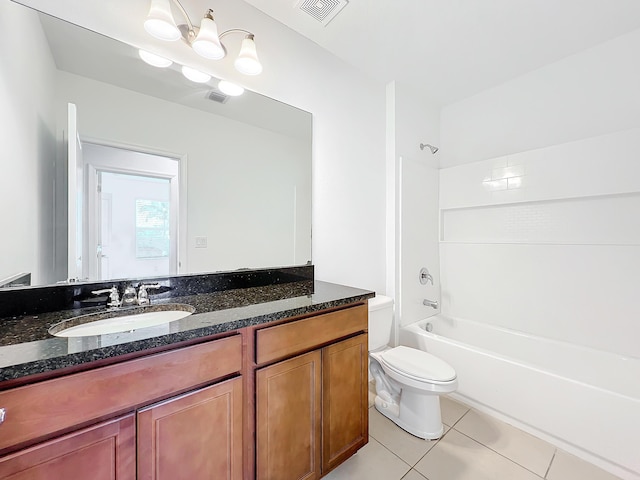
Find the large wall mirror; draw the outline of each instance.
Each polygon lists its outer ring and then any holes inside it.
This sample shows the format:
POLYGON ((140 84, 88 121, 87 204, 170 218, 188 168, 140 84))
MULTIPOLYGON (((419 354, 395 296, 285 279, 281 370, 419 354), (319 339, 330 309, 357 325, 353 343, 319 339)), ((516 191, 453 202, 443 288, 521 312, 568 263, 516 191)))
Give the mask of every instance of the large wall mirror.
POLYGON ((1 237, 0 286, 30 278, 30 285, 46 285, 73 279, 89 281, 307 264, 311 259, 311 114, 249 91, 238 97, 223 97, 212 82, 197 85, 183 77, 177 65, 161 69, 144 64, 135 48, 8 0, 0 0, 0 94, 3 153, 1 159, 0 198, 3 233, 1 237))

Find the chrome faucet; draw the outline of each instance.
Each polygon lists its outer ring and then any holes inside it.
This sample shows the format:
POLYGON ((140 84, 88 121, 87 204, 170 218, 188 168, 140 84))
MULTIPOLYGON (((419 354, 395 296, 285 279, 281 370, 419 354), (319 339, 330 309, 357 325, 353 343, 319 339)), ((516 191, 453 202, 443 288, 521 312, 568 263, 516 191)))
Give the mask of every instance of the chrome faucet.
POLYGON ((436 301, 425 299, 423 301, 423 305, 437 309, 439 305, 439 303, 436 299, 436 301))
POLYGON ((424 267, 420 270, 419 275, 419 280, 422 285, 426 285, 429 281, 433 286, 434 282, 433 277, 429 272, 427 268, 424 267))
POLYGON ((158 289, 162 286, 157 283, 155 284, 140 284, 138 291, 138 305, 149 305, 150 303, 149 295, 148 290, 153 289, 158 289))
POLYGON ((111 288, 93 291, 91 293, 95 295, 101 295, 109 292, 109 299, 107 303, 107 307, 118 307, 122 304, 119 294, 118 290, 116 286, 112 286, 111 288))
POLYGON ((121 304, 123 306, 130 306, 138 304, 138 296, 136 290, 132 285, 128 285, 125 289, 122 297, 121 304))

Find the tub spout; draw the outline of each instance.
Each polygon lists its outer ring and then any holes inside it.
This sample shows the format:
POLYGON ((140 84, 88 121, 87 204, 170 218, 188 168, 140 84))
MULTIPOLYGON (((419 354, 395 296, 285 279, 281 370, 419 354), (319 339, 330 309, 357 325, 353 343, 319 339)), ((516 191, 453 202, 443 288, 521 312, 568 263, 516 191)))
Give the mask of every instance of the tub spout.
POLYGON ((423 305, 437 309, 439 305, 438 301, 431 301, 433 300, 424 299, 423 301, 423 305))

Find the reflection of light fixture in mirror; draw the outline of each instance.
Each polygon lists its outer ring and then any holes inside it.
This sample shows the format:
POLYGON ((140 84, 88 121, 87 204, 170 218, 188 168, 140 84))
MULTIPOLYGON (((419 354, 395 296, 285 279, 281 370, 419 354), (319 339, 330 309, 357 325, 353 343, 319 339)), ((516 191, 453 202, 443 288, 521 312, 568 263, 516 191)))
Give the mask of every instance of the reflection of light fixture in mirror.
POLYGON ((151 35, 162 40, 176 40, 181 36, 193 49, 197 53, 206 58, 215 60, 224 58, 227 52, 225 47, 221 42, 222 38, 233 33, 241 33, 245 35, 240 52, 234 63, 236 69, 245 75, 257 75, 262 72, 262 66, 258 59, 255 43, 254 36, 251 32, 241 29, 231 29, 218 34, 217 26, 213 17, 213 11, 209 8, 203 18, 199 28, 194 26, 182 4, 177 0, 152 0, 151 7, 145 23, 145 28, 151 35), (186 25, 176 25, 171 12, 170 1, 177 6, 186 20, 186 25), (176 30, 179 35, 175 35, 176 30))
POLYGON ((229 81, 221 80, 218 84, 218 89, 223 93, 230 96, 241 96, 244 92, 244 88, 241 86, 229 81))
POLYGON ((185 77, 190 80, 197 83, 204 83, 208 82, 211 78, 211 76, 205 73, 193 68, 186 66, 182 66, 182 72, 185 77))
POLYGON ((160 56, 144 50, 140 49, 138 52, 141 59, 148 64, 160 68, 165 68, 171 66, 173 62, 170 60, 160 56))

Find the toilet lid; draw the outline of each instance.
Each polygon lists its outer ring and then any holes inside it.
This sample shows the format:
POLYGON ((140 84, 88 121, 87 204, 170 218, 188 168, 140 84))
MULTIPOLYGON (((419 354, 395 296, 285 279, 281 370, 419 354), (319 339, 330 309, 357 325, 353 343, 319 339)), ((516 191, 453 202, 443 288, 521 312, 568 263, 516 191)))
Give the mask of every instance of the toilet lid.
POLYGON ((380 356, 383 362, 390 368, 400 373, 416 379, 430 380, 438 382, 447 382, 456 379, 456 372, 452 367, 442 360, 426 352, 416 349, 403 346, 399 346, 383 352, 380 356))

